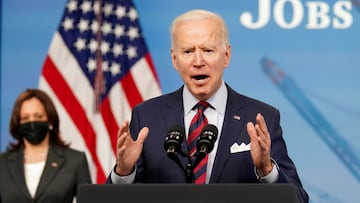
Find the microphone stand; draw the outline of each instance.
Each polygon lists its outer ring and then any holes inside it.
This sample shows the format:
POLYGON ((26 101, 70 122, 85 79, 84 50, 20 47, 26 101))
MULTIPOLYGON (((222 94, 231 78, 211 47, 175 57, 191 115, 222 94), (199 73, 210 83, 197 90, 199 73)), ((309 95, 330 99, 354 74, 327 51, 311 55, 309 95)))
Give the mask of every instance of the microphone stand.
POLYGON ((189 183, 193 183, 193 175, 194 177, 193 170, 194 168, 192 162, 191 157, 182 150, 181 150, 180 154, 185 157, 187 157, 188 161, 188 162, 185 167, 184 169, 183 167, 186 177, 186 182, 189 183))
POLYGON ((189 183, 193 183, 194 173, 193 171, 196 166, 204 159, 207 154, 206 151, 201 150, 193 155, 196 157, 196 158, 193 163, 193 159, 187 154, 182 150, 180 150, 180 154, 184 157, 187 157, 188 161, 188 162, 185 167, 182 166, 177 156, 177 160, 173 159, 181 168, 183 168, 184 171, 186 176, 186 182, 189 183))
POLYGON ((194 170, 199 164, 213 148, 217 135, 218 131, 215 125, 208 124, 210 125, 205 126, 201 133, 200 140, 199 139, 196 145, 197 149, 193 157, 188 154, 182 149, 182 145, 180 144, 183 140, 184 130, 176 131, 169 131, 168 135, 164 144, 167 154, 169 158, 175 161, 178 166, 183 169, 185 174, 187 183, 194 183, 194 170), (188 162, 185 167, 182 164, 178 156, 178 151, 181 156, 188 158, 188 162), (178 137, 179 134, 182 137, 178 137))
POLYGON ((180 150, 180 154, 184 157, 187 157, 188 161, 188 162, 185 167, 184 167, 180 161, 179 157, 178 157, 176 152, 173 150, 171 150, 167 152, 168 157, 174 161, 180 168, 182 168, 185 174, 186 178, 186 183, 193 183, 193 166, 192 161, 189 155, 188 155, 182 150, 180 150))
POLYGON ((193 183, 194 173, 193 171, 200 162, 204 159, 207 154, 206 152, 199 152, 195 153, 194 157, 196 157, 196 158, 193 163, 193 159, 187 154, 186 154, 182 149, 180 153, 182 156, 186 156, 188 159, 188 163, 187 163, 185 168, 184 169, 186 177, 187 183, 193 183))

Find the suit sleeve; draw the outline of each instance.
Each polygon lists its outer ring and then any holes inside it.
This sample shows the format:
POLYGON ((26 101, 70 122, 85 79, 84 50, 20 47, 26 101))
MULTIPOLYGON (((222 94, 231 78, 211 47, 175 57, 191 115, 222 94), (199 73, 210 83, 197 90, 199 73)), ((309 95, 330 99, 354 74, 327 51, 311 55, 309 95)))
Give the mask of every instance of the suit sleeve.
POLYGON ((85 153, 83 152, 81 152, 79 164, 77 168, 77 181, 78 187, 81 184, 90 184, 92 183, 89 170, 88 164, 85 153))
POLYGON ((280 125, 280 114, 277 109, 273 117, 266 121, 267 122, 271 138, 271 156, 277 163, 279 167, 279 172, 278 183, 290 183, 294 184, 297 188, 299 198, 301 203, 307 203, 309 200, 308 194, 306 192, 303 187, 293 162, 288 155, 287 149, 282 133, 282 129, 280 125))

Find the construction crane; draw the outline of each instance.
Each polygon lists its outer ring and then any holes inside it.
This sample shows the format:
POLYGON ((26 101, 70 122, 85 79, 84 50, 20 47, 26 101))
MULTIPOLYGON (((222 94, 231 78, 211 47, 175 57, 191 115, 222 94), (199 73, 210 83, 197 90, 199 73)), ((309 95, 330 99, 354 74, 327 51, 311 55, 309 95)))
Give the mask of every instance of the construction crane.
POLYGON ((337 156, 351 173, 360 183, 360 158, 356 153, 353 147, 348 143, 346 139, 338 133, 335 129, 326 119, 321 113, 312 103, 298 86, 292 78, 285 74, 285 72, 279 68, 277 64, 273 61, 267 58, 263 58, 261 61, 262 67, 265 73, 269 76, 273 83, 277 86, 290 102, 302 116, 312 127, 321 138, 330 148, 337 156))

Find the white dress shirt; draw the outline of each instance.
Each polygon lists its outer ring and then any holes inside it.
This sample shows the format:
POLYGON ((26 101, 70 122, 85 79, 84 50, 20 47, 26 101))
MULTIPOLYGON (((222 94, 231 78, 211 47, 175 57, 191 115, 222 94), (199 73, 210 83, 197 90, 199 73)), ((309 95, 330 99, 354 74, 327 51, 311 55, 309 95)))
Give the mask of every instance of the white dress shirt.
MULTIPOLYGON (((218 136, 215 142, 213 150, 209 153, 206 174, 206 178, 205 183, 208 183, 209 181, 214 162, 217 149, 220 138, 222 126, 224 118, 227 99, 227 91, 224 81, 218 91, 210 98, 206 101, 211 105, 206 109, 205 109, 204 113, 208 121, 208 124, 212 124, 216 126, 218 130, 218 136)), ((190 92, 185 85, 183 92, 184 114, 184 120, 186 132, 186 139, 188 135, 188 130, 190 126, 190 123, 197 111, 197 109, 192 110, 193 107, 199 102, 190 92)))
POLYGON ((45 161, 41 161, 43 162, 33 163, 25 163, 24 165, 25 177, 25 181, 29 192, 32 198, 34 198, 43 170, 45 166, 45 161))

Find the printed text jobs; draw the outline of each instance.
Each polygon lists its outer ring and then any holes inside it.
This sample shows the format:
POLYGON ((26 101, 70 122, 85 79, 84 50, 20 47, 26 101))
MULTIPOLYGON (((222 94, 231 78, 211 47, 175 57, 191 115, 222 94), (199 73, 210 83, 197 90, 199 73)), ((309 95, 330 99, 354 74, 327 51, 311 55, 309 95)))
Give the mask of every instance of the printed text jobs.
MULTIPOLYGON (((306 1, 304 6, 301 0, 276 0, 273 7, 273 17, 276 24, 283 29, 292 29, 296 28, 307 18, 306 29, 325 29, 331 27, 335 29, 346 29, 352 26, 353 21, 353 17, 351 13, 352 8, 352 4, 350 0, 344 0, 334 1, 333 5, 331 5, 325 1, 306 1), (285 12, 292 12, 292 16, 290 20, 285 20, 285 12), (304 16, 304 9, 307 9, 307 16, 304 16)), ((249 29, 262 29, 269 23, 271 16, 271 0, 258 0, 258 14, 257 18, 254 17, 251 12, 243 12, 240 16, 240 23, 245 27, 249 29), (257 19, 257 21, 253 20, 257 19)))

